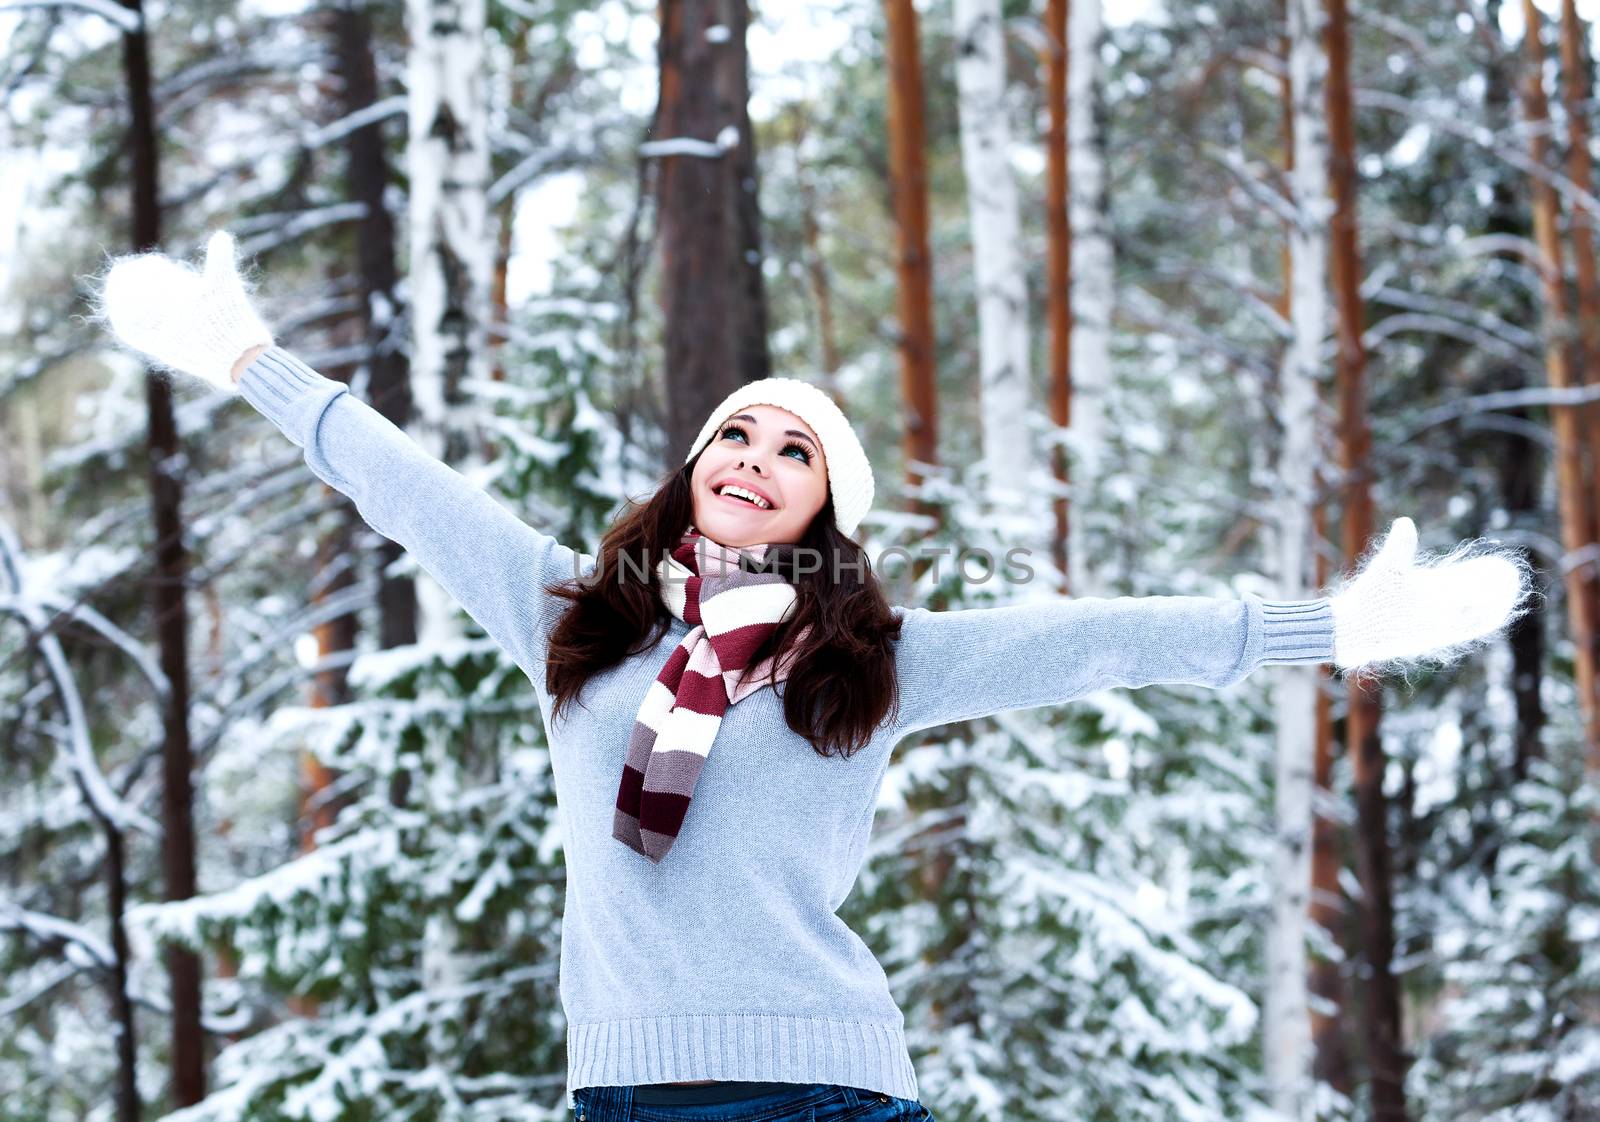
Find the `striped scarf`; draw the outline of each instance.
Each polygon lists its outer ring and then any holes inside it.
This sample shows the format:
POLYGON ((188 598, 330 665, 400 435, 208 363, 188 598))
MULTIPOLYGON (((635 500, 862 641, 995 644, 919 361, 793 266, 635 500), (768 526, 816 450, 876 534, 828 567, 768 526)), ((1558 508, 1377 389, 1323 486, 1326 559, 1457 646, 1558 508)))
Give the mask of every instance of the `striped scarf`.
MULTIPOLYGON (((647 691, 631 735, 615 807, 613 837, 658 863, 672 846, 682 826, 695 786, 727 708, 764 685, 775 661, 770 655, 745 674, 750 659, 780 623, 791 615, 796 598, 795 587, 779 574, 747 571, 738 563, 741 555, 760 565, 769 547, 763 543, 732 550, 704 537, 691 525, 678 544, 656 567, 665 607, 691 627, 647 691)), ((794 646, 777 666, 777 680, 788 678, 794 646)))

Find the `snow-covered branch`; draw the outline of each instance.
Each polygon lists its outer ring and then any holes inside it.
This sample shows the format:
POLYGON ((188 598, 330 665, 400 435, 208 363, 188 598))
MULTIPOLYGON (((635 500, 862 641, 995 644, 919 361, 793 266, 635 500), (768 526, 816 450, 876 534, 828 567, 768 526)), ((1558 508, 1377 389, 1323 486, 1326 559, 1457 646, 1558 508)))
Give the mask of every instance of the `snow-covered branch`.
POLYGON ((594 153, 574 147, 542 147, 528 154, 490 186, 487 197, 491 207, 502 201, 506 196, 535 179, 552 171, 572 167, 592 158, 594 153))
POLYGON ((366 205, 361 202, 344 202, 306 211, 297 212, 289 216, 274 216, 272 227, 263 234, 249 239, 239 238, 238 251, 243 258, 257 257, 286 243, 319 229, 348 222, 357 222, 366 216, 366 205))
POLYGON ((665 139, 641 143, 638 148, 639 154, 644 157, 691 156, 706 158, 718 158, 739 145, 739 128, 731 123, 721 130, 713 142, 687 137, 665 139))
POLYGON ((1600 384, 1561 389, 1540 387, 1494 392, 1462 398, 1426 411, 1408 425, 1398 437, 1400 441, 1408 440, 1426 429, 1473 414, 1538 406, 1565 405, 1574 406, 1600 400, 1600 384))
POLYGON ((1412 331, 1429 333, 1454 338, 1516 364, 1527 364, 1532 356, 1508 341, 1491 332, 1448 316, 1432 313, 1406 312, 1382 317, 1363 333, 1363 346, 1370 351, 1374 349, 1384 340, 1399 333, 1412 331))
POLYGON ((0 575, 11 585, 12 593, 2 605, 16 614, 36 639, 67 721, 65 753, 85 799, 99 818, 121 832, 137 829, 159 839, 162 832, 160 824, 119 799, 101 774, 92 745, 87 718, 77 684, 57 636, 49 629, 49 622, 38 601, 30 596, 23 582, 21 545, 10 525, 0 521, 0 575))
MULTIPOLYGON (((169 691, 169 683, 159 664, 139 642, 109 620, 87 603, 69 600, 53 593, 46 593, 35 600, 40 606, 56 611, 56 618, 69 618, 97 632, 130 660, 151 685, 157 700, 165 701, 169 691)), ((0 611, 16 610, 18 606, 16 598, 0 596, 0 611)))
POLYGON ((1376 108, 1403 115, 1474 143, 1489 153, 1529 175, 1548 183, 1569 202, 1586 210, 1592 215, 1600 217, 1600 199, 1582 189, 1562 172, 1537 162, 1518 144, 1509 142, 1487 126, 1475 125, 1452 116, 1432 111, 1416 100, 1384 91, 1357 87, 1353 92, 1357 106, 1376 108))
POLYGON ((337 877, 344 862, 361 851, 382 849, 389 839, 378 831, 366 831, 330 844, 324 845, 259 876, 247 879, 228 889, 182 900, 146 902, 127 909, 126 916, 129 927, 157 939, 168 938, 192 944, 199 941, 202 922, 244 918, 265 900, 282 905, 298 894, 317 891, 329 880, 337 877))
POLYGON ((1294 204, 1280 193, 1263 184, 1237 152, 1217 144, 1206 142, 1199 146, 1200 152, 1229 172, 1249 197, 1267 209, 1285 223, 1294 226, 1300 224, 1301 218, 1294 204))
POLYGON ((341 139, 363 127, 394 117, 404 116, 407 111, 407 99, 405 95, 396 95, 381 100, 320 127, 303 133, 299 142, 304 150, 314 150, 341 139))
POLYGON ((1192 280, 1197 278, 1208 282, 1224 284, 1243 298, 1247 307, 1281 340, 1291 337, 1291 324, 1279 311, 1275 303, 1263 292, 1261 283, 1253 277, 1237 274, 1221 266, 1187 261, 1159 262, 1150 269, 1151 275, 1163 277, 1169 276, 1192 280))
POLYGON ((1430 315, 1446 317, 1460 323, 1465 323, 1489 334, 1514 352, 1520 350, 1527 356, 1539 357, 1542 347, 1540 336, 1509 321, 1489 310, 1460 301, 1381 285, 1375 291, 1362 293, 1367 300, 1430 315))
POLYGON ((134 33, 140 30, 143 22, 139 13, 107 0, 0 0, 0 12, 8 12, 31 8, 78 8, 100 16, 116 25, 126 33, 134 33))
POLYGON ((1250 372, 1265 381, 1275 376, 1275 371, 1262 357, 1224 338, 1196 327, 1171 312, 1165 303, 1141 286, 1132 284, 1118 311, 1133 322, 1197 344, 1205 350, 1221 355, 1236 367, 1250 372))
POLYGON ((295 45, 287 48, 263 48, 240 53, 230 52, 203 58, 164 80, 152 92, 160 119, 165 121, 212 96, 214 83, 238 83, 246 74, 269 73, 295 74, 307 65, 332 69, 327 53, 316 45, 295 45))
POLYGON ((63 962, 50 963, 44 975, 19 992, 15 993, 0 1003, 0 1023, 7 1020, 37 1000, 47 995, 63 983, 77 975, 81 971, 75 964, 63 962))
POLYGON ((109 970, 115 966, 116 957, 110 944, 79 924, 42 913, 28 910, 10 901, 0 900, 0 930, 21 933, 60 950, 68 961, 77 967, 109 970))

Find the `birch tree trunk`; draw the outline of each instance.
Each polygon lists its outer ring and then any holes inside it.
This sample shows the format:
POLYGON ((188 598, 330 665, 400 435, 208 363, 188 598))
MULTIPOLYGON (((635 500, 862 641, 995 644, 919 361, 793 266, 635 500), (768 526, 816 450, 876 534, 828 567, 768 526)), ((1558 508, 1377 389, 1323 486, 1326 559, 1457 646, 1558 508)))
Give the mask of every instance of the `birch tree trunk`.
POLYGON ((1021 518, 1026 509, 1033 461, 1028 421, 1031 411, 1026 282, 1022 258, 1018 194, 1011 166, 1011 138, 1006 109, 1005 39, 1000 0, 954 0, 961 151, 968 197, 979 319, 983 476, 988 501, 995 511, 1021 518))
MULTIPOLYGON (((1321 41, 1323 22, 1319 0, 1288 0, 1289 68, 1295 164, 1288 180, 1297 220, 1290 230, 1292 339, 1280 378, 1280 411, 1283 433, 1276 498, 1276 559, 1278 596, 1291 600, 1310 596, 1310 524, 1318 443, 1314 426, 1321 347, 1327 331, 1327 153, 1324 127, 1326 60, 1321 41)), ((1277 722, 1276 833, 1264 1041, 1271 1105, 1284 1119, 1307 1122, 1313 1117, 1306 942, 1312 832, 1311 803, 1314 751, 1315 666, 1279 666, 1274 701, 1277 722)))
POLYGON ((797 138, 795 144, 797 159, 796 177, 801 203, 802 234, 805 246, 805 266, 808 284, 815 310, 819 357, 823 376, 820 384, 843 410, 845 404, 839 395, 838 374, 842 364, 834 315, 832 284, 822 246, 821 204, 811 170, 799 154, 803 149, 802 140, 797 138))
MULTIPOLYGON (((1330 814, 1336 798, 1333 792, 1334 736, 1330 687, 1333 674, 1328 666, 1318 666, 1313 736, 1314 740, 1311 883, 1307 915, 1312 924, 1322 929, 1333 946, 1341 948, 1346 900, 1342 887, 1344 816, 1330 814), (1320 800, 1325 810, 1316 809, 1320 800)), ((1311 1008, 1312 1077, 1347 1095, 1354 1089, 1342 972, 1351 955, 1313 958, 1307 975, 1308 1000, 1323 1006, 1311 1008)), ((1287 65, 1279 75, 1281 102, 1280 129, 1286 174, 1293 171, 1293 99, 1287 65)), ((1286 323, 1291 321, 1292 256, 1287 233, 1281 250, 1282 288, 1273 305, 1286 323)), ((1312 541, 1321 542, 1327 539, 1328 508, 1332 500, 1323 487, 1313 508, 1312 541)), ((1314 585, 1323 588, 1331 576, 1325 552, 1318 550, 1314 558, 1314 585)), ((1235 533, 1244 533, 1252 522, 1240 521, 1235 533)), ((1279 46, 1283 58, 1288 56, 1286 35, 1279 46)))
MULTIPOLYGON (((1105 398, 1111 383, 1111 329, 1115 302, 1113 249, 1110 235, 1106 157, 1105 68, 1100 54, 1104 30, 1102 0, 1072 0, 1067 31, 1069 55, 1067 80, 1068 142, 1068 181, 1071 258, 1071 439, 1077 465, 1075 480, 1087 487, 1100 475, 1106 437, 1105 398)), ((1072 519, 1068 549, 1070 582, 1076 596, 1105 593, 1107 583, 1094 562, 1094 553, 1084 540, 1084 519, 1072 519)))
MULTIPOLYGON (((488 322, 495 241, 489 228, 489 175, 486 0, 408 0, 408 90, 410 209, 411 384, 417 411, 416 437, 432 454, 466 471, 482 458, 471 426, 464 381, 489 378, 488 322)), ((425 920, 421 958, 422 985, 431 992, 453 989, 464 976, 453 915, 443 902, 425 920)), ((420 607, 419 643, 428 647, 459 636, 461 627, 449 596, 423 571, 416 582, 420 607)), ((461 769, 449 751, 430 751, 420 797, 426 808, 443 809, 457 797, 462 785, 461 769)), ((429 1046, 439 1066, 457 1067, 459 1048, 442 1022, 429 1030, 429 1046)))
MULTIPOLYGON (((464 380, 487 380, 489 290, 494 250, 488 227, 489 158, 487 101, 486 0, 408 0, 408 88, 410 211, 410 256, 409 284, 412 336, 411 385, 417 411, 415 436, 431 453, 464 470, 477 455, 466 416, 464 380)), ((421 614, 418 641, 429 645, 457 638, 460 628, 449 598, 425 573, 417 580, 421 614)))

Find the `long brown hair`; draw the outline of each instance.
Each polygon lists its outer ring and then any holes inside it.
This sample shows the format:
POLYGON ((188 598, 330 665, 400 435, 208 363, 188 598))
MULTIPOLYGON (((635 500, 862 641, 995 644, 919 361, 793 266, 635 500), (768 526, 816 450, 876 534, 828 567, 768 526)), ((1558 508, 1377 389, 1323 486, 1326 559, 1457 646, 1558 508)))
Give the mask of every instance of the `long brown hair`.
MULTIPOLYGON (((795 610, 752 657, 751 666, 772 654, 796 649, 784 690, 785 721, 822 756, 849 756, 861 748, 899 700, 891 641, 899 639, 901 619, 893 613, 863 549, 840 531, 834 517, 831 495, 798 543, 770 545, 763 567, 783 574, 797 588, 795 610), (802 567, 794 555, 801 549, 812 562, 802 567), (792 643, 808 624, 812 628, 801 644, 792 643), (826 559, 818 570, 814 558, 826 559)), ((671 615, 662 604, 655 562, 679 544, 694 515, 690 482, 697 457, 668 476, 644 504, 631 501, 603 537, 593 574, 547 585, 545 591, 571 601, 552 631, 546 659, 546 687, 553 701, 552 720, 577 698, 589 678, 652 646, 670 626, 671 615)))

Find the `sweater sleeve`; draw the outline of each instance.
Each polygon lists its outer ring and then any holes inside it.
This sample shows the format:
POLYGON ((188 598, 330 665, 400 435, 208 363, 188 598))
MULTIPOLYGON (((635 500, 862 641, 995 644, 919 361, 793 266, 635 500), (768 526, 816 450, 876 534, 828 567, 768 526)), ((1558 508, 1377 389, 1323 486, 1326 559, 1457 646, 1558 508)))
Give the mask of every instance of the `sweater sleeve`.
POLYGON ((892 730, 896 738, 913 731, 1008 710, 1063 703, 1104 688, 1187 683, 1217 688, 1233 684, 1264 665, 1331 662, 1334 624, 1329 599, 1277 600, 1173 596, 1072 598, 935 612, 922 607, 905 610, 896 656, 901 705, 892 730))
POLYGON ((402 546, 525 671, 542 661, 550 627, 565 602, 543 591, 544 584, 570 579, 588 568, 589 559, 525 523, 476 484, 425 451, 410 435, 352 394, 344 383, 323 376, 284 348, 274 346, 247 365, 238 382, 241 395, 304 451, 304 460, 314 474, 353 500, 361 516, 372 528, 402 546))

